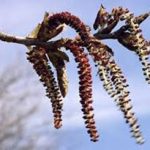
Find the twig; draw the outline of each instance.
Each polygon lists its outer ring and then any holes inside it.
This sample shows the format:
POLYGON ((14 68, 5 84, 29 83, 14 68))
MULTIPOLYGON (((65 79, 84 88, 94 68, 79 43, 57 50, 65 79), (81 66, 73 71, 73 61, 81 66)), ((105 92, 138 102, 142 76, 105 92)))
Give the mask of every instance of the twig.
POLYGON ((34 45, 43 47, 48 49, 52 49, 57 46, 60 47, 61 47, 66 43, 67 39, 62 39, 55 41, 44 42, 34 38, 26 38, 18 36, 14 36, 0 32, 0 40, 5 42, 9 42, 13 43, 22 44, 26 46, 30 46, 34 45))
POLYGON ((121 33, 125 32, 129 27, 128 25, 125 25, 121 27, 117 30, 111 33, 107 34, 103 34, 99 32, 95 33, 94 36, 98 39, 102 40, 103 39, 118 39, 121 33))
POLYGON ((107 34, 102 34, 99 32, 98 32, 94 34, 94 38, 95 36, 96 38, 101 40, 106 39, 117 39, 117 34, 116 36, 115 32, 107 34))

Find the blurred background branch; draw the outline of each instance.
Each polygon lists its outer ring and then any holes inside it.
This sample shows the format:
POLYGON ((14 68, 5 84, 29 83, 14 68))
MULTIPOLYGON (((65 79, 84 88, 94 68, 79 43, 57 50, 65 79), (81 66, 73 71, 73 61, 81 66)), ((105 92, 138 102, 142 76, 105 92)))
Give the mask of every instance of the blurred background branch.
POLYGON ((22 149, 26 150, 26 149, 30 150, 39 149, 47 149, 51 148, 54 150, 56 145, 55 142, 49 142, 56 139, 52 132, 49 132, 49 134, 46 134, 41 131, 44 126, 46 131, 47 130, 46 125, 49 126, 49 125, 48 121, 43 118, 40 122, 40 126, 38 123, 33 124, 36 122, 34 114, 36 117, 40 118, 38 112, 40 112, 40 104, 38 103, 41 99, 37 98, 39 94, 37 87, 36 82, 30 82, 28 86, 28 80, 32 80, 33 79, 33 75, 27 71, 25 71, 25 67, 22 67, 24 65, 20 65, 21 67, 18 67, 18 63, 16 62, 8 66, 4 69, 6 70, 1 70, 0 75, 0 149, 3 150, 18 150, 22 149), (50 140, 44 146, 42 143, 38 142, 44 138, 46 140, 50 140))

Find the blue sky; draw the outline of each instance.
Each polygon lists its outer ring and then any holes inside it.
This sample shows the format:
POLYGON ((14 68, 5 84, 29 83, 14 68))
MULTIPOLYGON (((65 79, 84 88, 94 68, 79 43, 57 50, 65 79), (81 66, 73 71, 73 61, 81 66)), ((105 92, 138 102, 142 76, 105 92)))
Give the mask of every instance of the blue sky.
MULTIPOLYGON (((100 141, 96 143, 90 142, 83 123, 82 116, 78 93, 78 82, 76 65, 73 60, 67 65, 70 83, 69 84, 69 92, 64 102, 64 122, 63 128, 58 131, 54 131, 58 138, 58 143, 60 146, 59 150, 81 150, 85 149, 90 150, 95 150, 99 149, 108 150, 113 149, 120 150, 147 150, 150 146, 150 131, 149 127, 150 125, 150 94, 149 96, 150 87, 144 80, 140 64, 136 56, 121 46, 115 41, 108 41, 109 45, 114 49, 116 60, 123 71, 127 79, 130 86, 129 89, 131 92, 132 103, 140 124, 146 141, 145 145, 137 145, 134 140, 130 135, 128 125, 124 122, 122 114, 118 110, 118 109, 103 89, 101 83, 96 75, 96 69, 93 67, 93 78, 94 82, 93 87, 93 94, 96 120, 98 129, 100 133, 100 141)), ((26 0, 22 1, 18 0, 6 0, 1 2, 0 9, 0 31, 21 36, 26 36, 42 19, 45 11, 52 12, 70 11, 72 13, 80 17, 86 24, 91 26, 91 27, 101 3, 110 11, 113 7, 122 6, 130 10, 138 15, 138 14, 150 11, 149 0, 136 1, 126 0, 61 0, 26 0)), ((27 63, 25 56, 26 49, 23 45, 11 44, 0 42, 0 48, 1 68, 15 60, 19 52, 21 61, 27 63)), ((49 118, 50 112, 49 102, 47 98, 45 98, 43 93, 42 98, 43 102, 41 102, 42 106, 41 114, 45 117, 49 118)), ((150 18, 142 24, 143 33, 146 39, 150 39, 149 29, 150 23, 150 18)), ((69 36, 73 34, 69 27, 64 34, 63 32, 60 36, 69 36)), ((54 130, 52 127, 46 130, 54 130)), ((37 76, 34 77, 38 79, 37 76)))

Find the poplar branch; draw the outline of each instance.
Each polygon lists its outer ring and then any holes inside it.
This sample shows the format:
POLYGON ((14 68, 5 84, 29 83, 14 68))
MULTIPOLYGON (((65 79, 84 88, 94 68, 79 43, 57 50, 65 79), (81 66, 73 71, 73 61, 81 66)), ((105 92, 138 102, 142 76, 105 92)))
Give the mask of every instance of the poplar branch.
POLYGON ((52 49, 57 46, 60 47, 64 46, 64 45, 67 40, 68 39, 63 39, 63 38, 59 40, 54 41, 44 42, 36 38, 26 38, 18 36, 12 36, 12 35, 1 32, 0 33, 0 40, 6 42, 21 44, 25 45, 26 46, 34 46, 32 45, 40 46, 47 49, 52 49))

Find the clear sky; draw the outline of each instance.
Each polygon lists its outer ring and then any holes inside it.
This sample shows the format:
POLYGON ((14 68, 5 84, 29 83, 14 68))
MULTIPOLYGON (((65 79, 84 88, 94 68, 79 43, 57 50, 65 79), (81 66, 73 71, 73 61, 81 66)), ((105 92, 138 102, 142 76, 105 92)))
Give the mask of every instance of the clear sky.
MULTIPOLYGON (((82 118, 82 114, 78 94, 78 82, 76 65, 73 60, 67 65, 69 78, 70 81, 69 86, 70 86, 68 95, 64 101, 64 125, 59 131, 55 131, 58 137, 59 150, 96 150, 100 149, 104 150, 108 150, 112 149, 117 150, 149 150, 150 146, 150 108, 149 110, 150 102, 150 86, 144 81, 144 77, 141 70, 141 66, 136 56, 121 46, 115 41, 108 41, 109 45, 114 49, 116 60, 123 71, 127 79, 130 86, 129 89, 131 92, 132 103, 140 124, 146 141, 145 145, 137 145, 134 140, 130 135, 128 125, 124 122, 122 114, 119 112, 112 99, 109 98, 103 88, 101 83, 96 75, 96 69, 93 68, 93 75, 94 83, 93 87, 95 114, 98 129, 100 134, 100 138, 99 142, 95 143, 90 142, 89 138, 86 132, 82 118)), ((137 15, 145 12, 149 12, 150 10, 149 0, 136 1, 134 0, 21 0, 6 0, 4 1, 0 0, 0 31, 16 35, 25 36, 42 20, 45 11, 54 12, 69 11, 75 15, 79 16, 86 24, 91 26, 91 27, 101 3, 110 11, 113 7, 122 6, 129 9, 137 15)), ((24 46, 0 42, 0 50, 1 68, 13 61, 17 54, 20 53, 21 61, 26 62, 25 57, 26 48, 24 46)), ((150 19, 147 19, 141 26, 143 30, 143 33, 146 39, 150 39, 150 19)), ((43 103, 43 109, 42 113, 47 117, 49 117, 49 101, 43 103)), ((72 36, 71 28, 66 28, 67 32, 60 35, 62 36, 72 36)), ((43 99, 46 99, 43 93, 43 99)))

